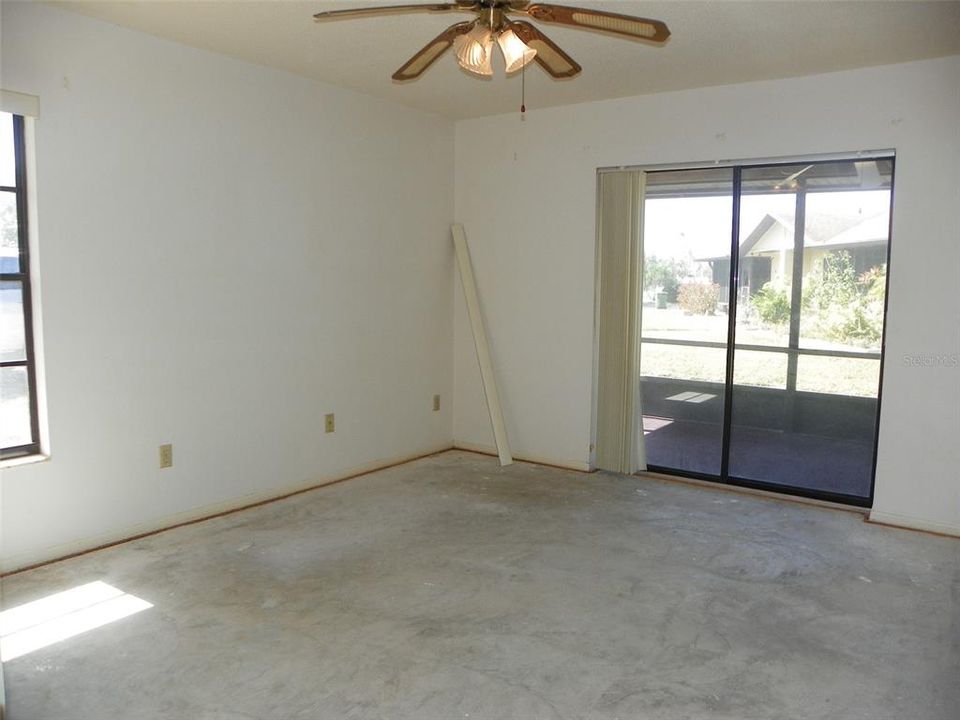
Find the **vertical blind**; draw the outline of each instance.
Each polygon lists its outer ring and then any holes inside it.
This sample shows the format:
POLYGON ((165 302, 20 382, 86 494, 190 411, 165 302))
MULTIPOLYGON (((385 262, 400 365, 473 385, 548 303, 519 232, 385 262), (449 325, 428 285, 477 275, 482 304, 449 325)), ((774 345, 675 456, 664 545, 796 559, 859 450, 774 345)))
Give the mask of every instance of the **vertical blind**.
POLYGON ((642 280, 642 238, 645 173, 637 170, 600 173, 599 178, 598 223, 598 289, 597 293, 598 351, 596 445, 596 464, 599 469, 630 474, 645 468, 639 388, 639 338, 642 280))

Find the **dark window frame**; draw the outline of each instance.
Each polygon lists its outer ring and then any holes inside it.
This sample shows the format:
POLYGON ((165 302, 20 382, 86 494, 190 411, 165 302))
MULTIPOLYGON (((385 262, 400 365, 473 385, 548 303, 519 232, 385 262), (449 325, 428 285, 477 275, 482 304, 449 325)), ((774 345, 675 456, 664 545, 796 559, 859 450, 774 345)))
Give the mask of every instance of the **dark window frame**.
POLYGON ((30 266, 25 129, 25 117, 14 114, 12 118, 13 122, 15 173, 15 186, 0 186, 0 192, 15 193, 18 230, 18 246, 19 260, 17 273, 0 273, 0 282, 19 282, 21 287, 25 338, 25 360, 0 362, 0 367, 26 367, 29 393, 30 429, 31 437, 30 442, 22 445, 0 448, 0 459, 15 458, 40 454, 40 442, 33 316, 33 298, 30 266))

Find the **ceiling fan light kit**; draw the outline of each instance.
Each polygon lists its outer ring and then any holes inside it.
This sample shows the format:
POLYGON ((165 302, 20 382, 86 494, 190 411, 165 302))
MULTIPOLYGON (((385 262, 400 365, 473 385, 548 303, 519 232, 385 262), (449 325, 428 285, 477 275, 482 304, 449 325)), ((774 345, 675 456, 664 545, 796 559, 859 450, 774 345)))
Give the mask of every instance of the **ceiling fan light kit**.
POLYGON ((457 36, 452 46, 459 64, 463 69, 473 74, 488 77, 493 75, 492 60, 494 36, 504 56, 506 73, 511 74, 521 69, 536 56, 536 51, 525 44, 510 27, 496 31, 478 21, 470 32, 457 36))
POLYGON ((498 41, 506 63, 505 72, 511 74, 521 69, 536 57, 537 51, 527 45, 517 36, 511 26, 499 34, 498 41))
POLYGON ((453 49, 459 64, 463 69, 471 73, 482 76, 493 76, 492 59, 493 38, 490 30, 480 25, 475 25, 473 29, 468 33, 457 37, 454 42, 453 49))
POLYGON ((316 13, 313 18, 318 22, 391 14, 423 12, 434 13, 455 12, 474 13, 475 20, 453 24, 431 41, 392 75, 395 81, 415 80, 452 46, 459 65, 468 72, 479 77, 493 76, 492 57, 494 39, 504 55, 506 73, 511 74, 524 68, 532 60, 555 79, 570 78, 580 73, 582 67, 530 22, 514 20, 510 16, 521 16, 539 22, 601 32, 649 43, 662 44, 670 37, 670 30, 660 21, 588 9, 519 0, 458 0, 448 3, 369 7, 316 13))

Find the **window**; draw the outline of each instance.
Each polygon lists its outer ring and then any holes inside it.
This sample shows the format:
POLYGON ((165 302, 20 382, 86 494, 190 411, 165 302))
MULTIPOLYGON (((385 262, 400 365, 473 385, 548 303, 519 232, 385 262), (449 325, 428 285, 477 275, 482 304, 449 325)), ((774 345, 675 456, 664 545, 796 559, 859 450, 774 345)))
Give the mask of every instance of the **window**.
POLYGON ((0 112, 0 458, 20 457, 39 453, 39 431, 36 371, 33 340, 32 299, 28 245, 26 180, 25 123, 23 116, 0 112))

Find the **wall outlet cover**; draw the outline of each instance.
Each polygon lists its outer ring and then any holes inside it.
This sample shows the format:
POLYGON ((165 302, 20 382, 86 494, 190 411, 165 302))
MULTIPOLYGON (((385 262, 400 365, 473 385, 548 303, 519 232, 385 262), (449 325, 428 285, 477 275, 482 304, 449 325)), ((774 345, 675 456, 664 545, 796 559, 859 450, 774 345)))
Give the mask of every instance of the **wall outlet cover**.
POLYGON ((173 461, 173 455, 172 444, 168 443, 159 445, 159 467, 162 469, 172 467, 173 461))

